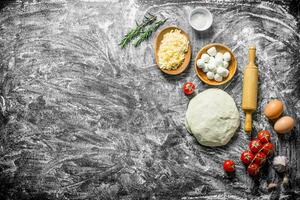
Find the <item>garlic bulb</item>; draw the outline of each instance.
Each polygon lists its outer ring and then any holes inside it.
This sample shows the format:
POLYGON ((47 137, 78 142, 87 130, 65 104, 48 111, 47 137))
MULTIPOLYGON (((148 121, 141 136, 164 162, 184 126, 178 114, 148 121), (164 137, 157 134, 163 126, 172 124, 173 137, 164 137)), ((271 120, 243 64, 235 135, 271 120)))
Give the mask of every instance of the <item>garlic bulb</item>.
POLYGON ((283 156, 276 156, 275 158, 274 156, 273 163, 273 167, 277 172, 282 173, 286 171, 287 169, 288 161, 287 157, 283 156))

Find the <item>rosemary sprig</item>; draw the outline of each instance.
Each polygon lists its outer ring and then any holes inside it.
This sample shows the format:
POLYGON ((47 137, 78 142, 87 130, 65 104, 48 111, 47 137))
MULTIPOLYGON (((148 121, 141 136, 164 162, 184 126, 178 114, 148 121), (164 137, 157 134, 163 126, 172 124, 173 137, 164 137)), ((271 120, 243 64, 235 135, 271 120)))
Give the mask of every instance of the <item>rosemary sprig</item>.
POLYGON ((153 15, 150 13, 149 13, 145 15, 143 20, 141 24, 138 24, 136 21, 136 27, 133 28, 124 36, 119 44, 122 47, 120 48, 125 48, 128 43, 129 45, 130 41, 131 41, 141 33, 146 26, 152 24, 155 20, 156 22, 157 17, 153 15))
POLYGON ((137 47, 142 42, 145 40, 147 40, 152 34, 154 32, 162 25, 168 20, 166 18, 165 20, 161 20, 156 22, 150 27, 142 33, 143 34, 139 36, 138 40, 135 41, 134 46, 137 47))

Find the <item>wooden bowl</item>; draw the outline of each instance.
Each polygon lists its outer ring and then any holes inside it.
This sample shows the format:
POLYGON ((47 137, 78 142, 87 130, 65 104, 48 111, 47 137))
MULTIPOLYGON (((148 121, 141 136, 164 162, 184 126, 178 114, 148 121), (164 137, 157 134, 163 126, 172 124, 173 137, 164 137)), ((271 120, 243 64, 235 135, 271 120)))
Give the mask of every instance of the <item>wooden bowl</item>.
POLYGON ((195 66, 194 64, 195 71, 198 77, 205 83, 209 85, 221 85, 226 83, 232 79, 236 71, 237 67, 237 61, 234 55, 230 49, 230 48, 222 44, 218 43, 213 43, 205 46, 199 51, 195 59, 195 66), (229 75, 220 82, 218 82, 214 80, 209 80, 206 75, 207 74, 197 67, 197 60, 200 59, 203 53, 206 53, 209 48, 213 47, 214 46, 217 50, 218 52, 225 53, 226 51, 230 53, 231 55, 231 60, 229 63, 228 69, 229 71, 229 75))
POLYGON ((165 73, 171 75, 177 75, 181 73, 187 68, 191 58, 191 47, 189 37, 187 33, 181 29, 175 26, 168 26, 160 31, 157 35, 154 42, 155 60, 156 63, 159 69, 165 73), (185 35, 189 41, 188 50, 185 55, 185 58, 182 64, 176 69, 172 70, 168 70, 162 69, 159 67, 158 58, 158 51, 162 40, 164 35, 172 30, 174 30, 177 29, 181 31, 181 33, 185 35))

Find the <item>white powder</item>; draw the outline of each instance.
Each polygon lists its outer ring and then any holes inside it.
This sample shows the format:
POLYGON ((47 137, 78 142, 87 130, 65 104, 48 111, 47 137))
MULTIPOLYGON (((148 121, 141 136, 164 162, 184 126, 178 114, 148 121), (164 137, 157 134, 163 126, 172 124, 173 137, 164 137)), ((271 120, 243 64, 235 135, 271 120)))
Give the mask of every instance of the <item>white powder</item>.
POLYGON ((193 26, 197 29, 205 29, 207 27, 210 20, 210 17, 206 14, 201 12, 197 12, 193 14, 192 15, 190 20, 192 25, 193 26))

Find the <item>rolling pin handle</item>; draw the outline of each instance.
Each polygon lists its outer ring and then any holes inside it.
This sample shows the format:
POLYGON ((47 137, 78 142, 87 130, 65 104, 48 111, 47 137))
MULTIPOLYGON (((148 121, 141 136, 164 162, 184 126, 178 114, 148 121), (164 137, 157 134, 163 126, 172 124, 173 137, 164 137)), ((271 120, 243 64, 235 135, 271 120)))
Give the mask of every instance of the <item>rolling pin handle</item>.
POLYGON ((252 128, 252 114, 250 112, 246 112, 245 123, 245 128, 244 128, 246 132, 251 132, 252 128))
POLYGON ((255 61, 256 53, 256 46, 255 45, 251 45, 249 48, 249 64, 254 65, 255 61))

